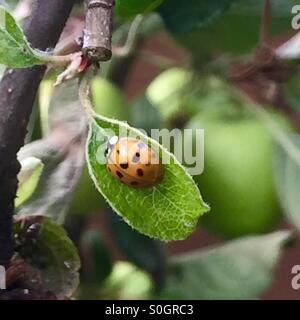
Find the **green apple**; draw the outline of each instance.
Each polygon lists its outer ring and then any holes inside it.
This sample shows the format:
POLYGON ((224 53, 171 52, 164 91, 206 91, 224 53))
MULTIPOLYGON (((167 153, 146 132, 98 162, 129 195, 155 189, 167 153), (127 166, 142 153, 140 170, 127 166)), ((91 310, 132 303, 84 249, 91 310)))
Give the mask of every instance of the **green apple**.
POLYGON ((193 74, 189 71, 181 68, 172 68, 163 72, 152 81, 148 87, 146 91, 146 96, 149 100, 151 104, 157 108, 160 112, 163 120, 166 121, 172 120, 173 118, 182 113, 182 109, 186 111, 185 105, 187 94, 189 94, 190 88, 189 84, 191 83, 193 74))
POLYGON ((130 299, 150 299, 153 288, 153 284, 150 275, 142 270, 138 268, 129 262, 121 261, 115 262, 115 264, 111 274, 106 280, 102 288, 103 294, 107 296, 111 299, 127 300, 130 299))
MULTIPOLYGON (((211 212, 202 219, 203 226, 217 234, 228 238, 251 234, 258 234, 270 231, 277 225, 281 217, 280 207, 274 184, 272 160, 273 143, 271 135, 262 122, 251 116, 221 115, 208 116, 210 115, 201 113, 188 123, 187 128, 205 128, 205 154, 204 173, 194 177, 200 188, 204 198, 211 205, 211 212)), ((291 124, 279 113, 270 112, 270 117, 284 130, 291 130, 291 124)))
POLYGON ((235 110, 238 103, 232 99, 232 95, 231 90, 228 90, 228 84, 220 78, 216 76, 201 76, 196 73, 186 69, 176 67, 166 70, 159 75, 151 82, 146 91, 146 98, 152 106, 158 110, 164 126, 168 126, 172 120, 177 119, 186 120, 202 111, 206 113, 208 109, 210 115, 217 114, 221 112, 228 112, 228 106, 230 110, 235 110))
POLYGON ((112 83, 105 79, 100 77, 96 77, 92 82, 91 90, 93 103, 96 112, 106 117, 110 118, 114 118, 120 120, 124 120, 124 121, 129 119, 129 107, 126 102, 121 91, 112 83))

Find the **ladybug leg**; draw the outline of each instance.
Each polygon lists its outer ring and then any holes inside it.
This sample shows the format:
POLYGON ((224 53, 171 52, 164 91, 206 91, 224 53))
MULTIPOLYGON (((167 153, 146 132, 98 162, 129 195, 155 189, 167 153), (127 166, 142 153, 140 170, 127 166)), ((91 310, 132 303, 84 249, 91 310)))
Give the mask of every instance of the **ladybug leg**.
POLYGON ((107 147, 104 152, 104 156, 107 157, 109 152, 109 148, 107 147))

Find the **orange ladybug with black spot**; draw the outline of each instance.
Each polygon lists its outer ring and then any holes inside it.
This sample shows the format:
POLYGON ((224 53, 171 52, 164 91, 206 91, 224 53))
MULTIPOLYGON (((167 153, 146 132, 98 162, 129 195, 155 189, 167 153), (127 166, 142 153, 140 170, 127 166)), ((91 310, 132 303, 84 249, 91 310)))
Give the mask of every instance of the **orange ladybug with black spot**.
POLYGON ((143 188, 155 186, 162 181, 164 172, 162 164, 158 156, 147 144, 140 140, 133 138, 129 138, 125 137, 121 138, 115 136, 110 139, 106 150, 107 162, 107 168, 110 173, 121 182, 129 186, 137 188, 143 188))

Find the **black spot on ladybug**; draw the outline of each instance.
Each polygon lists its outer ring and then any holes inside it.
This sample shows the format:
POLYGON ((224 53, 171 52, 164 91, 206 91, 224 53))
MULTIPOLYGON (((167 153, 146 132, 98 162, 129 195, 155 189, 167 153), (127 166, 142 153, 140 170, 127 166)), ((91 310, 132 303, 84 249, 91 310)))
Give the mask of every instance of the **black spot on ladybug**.
POLYGON ((129 165, 128 163, 121 163, 120 166, 122 169, 128 169, 129 165))
POLYGON ((137 169, 137 175, 141 177, 145 174, 144 173, 142 169, 137 169))
POLYGON ((145 143, 141 141, 141 142, 138 143, 138 147, 141 149, 145 148, 146 146, 146 144, 145 143))
POLYGON ((133 181, 132 180, 131 185, 136 186, 138 185, 138 182, 137 181, 133 181))
POLYGON ((121 172, 117 171, 116 172, 117 176, 121 179, 123 178, 123 174, 121 172))
POLYGON ((137 152, 132 159, 132 162, 135 163, 139 162, 140 158, 140 154, 141 153, 137 152))

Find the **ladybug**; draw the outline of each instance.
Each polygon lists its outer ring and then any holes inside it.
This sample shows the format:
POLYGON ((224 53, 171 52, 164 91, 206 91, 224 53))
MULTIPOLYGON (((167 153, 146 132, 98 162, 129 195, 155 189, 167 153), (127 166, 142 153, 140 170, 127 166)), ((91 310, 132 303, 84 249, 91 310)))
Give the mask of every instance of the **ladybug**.
POLYGON ((129 138, 125 137, 121 138, 114 136, 109 140, 106 151, 105 151, 107 159, 107 169, 113 176, 126 185, 136 188, 140 188, 151 187, 158 184, 163 178, 163 166, 158 156, 147 144, 140 140, 133 138, 129 138))

